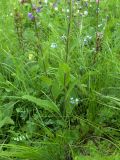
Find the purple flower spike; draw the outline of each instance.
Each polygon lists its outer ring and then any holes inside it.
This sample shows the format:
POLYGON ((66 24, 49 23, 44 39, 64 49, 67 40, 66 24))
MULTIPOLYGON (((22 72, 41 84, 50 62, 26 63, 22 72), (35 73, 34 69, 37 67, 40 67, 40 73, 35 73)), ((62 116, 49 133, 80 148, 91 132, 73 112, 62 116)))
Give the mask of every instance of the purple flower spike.
POLYGON ((57 3, 54 3, 53 6, 53 8, 56 8, 57 7, 57 3))
POLYGON ((43 7, 38 7, 36 10, 37 13, 41 12, 41 8, 43 7))
POLYGON ((29 11, 28 16, 30 20, 34 20, 35 17, 34 17, 32 13, 31 14, 29 11))

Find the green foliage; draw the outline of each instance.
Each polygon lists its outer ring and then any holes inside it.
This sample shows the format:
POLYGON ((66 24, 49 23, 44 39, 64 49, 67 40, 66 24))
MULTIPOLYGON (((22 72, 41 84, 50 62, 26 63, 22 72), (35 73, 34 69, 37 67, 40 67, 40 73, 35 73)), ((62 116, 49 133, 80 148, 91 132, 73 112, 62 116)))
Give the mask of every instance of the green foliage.
POLYGON ((56 103, 54 103, 49 100, 43 100, 36 98, 32 96, 26 95, 25 94, 22 98, 31 102, 35 103, 36 105, 41 107, 45 109, 46 110, 50 111, 50 112, 54 111, 53 112, 59 113, 59 109, 58 108, 55 104, 56 103))
POLYGON ((59 1, 51 0, 46 3, 44 0, 39 1, 33 0, 22 1, 0 0, 0 18, 2 23, 0 23, 0 114, 0 156, 1 160, 15 159, 16 160, 70 160, 105 159, 116 160, 120 159, 119 150, 120 152, 120 93, 120 59, 119 54, 120 42, 120 20, 119 15, 120 5, 120 1, 109 0, 101 0, 98 5, 95 0, 67 1, 59 1), (99 11, 96 14, 96 8, 99 11))

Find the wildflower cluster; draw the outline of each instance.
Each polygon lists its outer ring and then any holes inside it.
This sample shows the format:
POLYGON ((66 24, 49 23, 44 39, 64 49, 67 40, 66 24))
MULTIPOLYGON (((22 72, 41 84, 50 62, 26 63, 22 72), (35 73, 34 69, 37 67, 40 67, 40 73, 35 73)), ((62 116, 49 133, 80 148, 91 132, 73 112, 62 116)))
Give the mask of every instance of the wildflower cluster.
POLYGON ((28 18, 33 21, 35 20, 35 15, 41 12, 42 8, 42 3, 40 0, 37 4, 33 4, 31 0, 21 0, 20 2, 22 5, 26 3, 29 4, 31 9, 30 10, 28 13, 28 18))
POLYGON ((88 45, 91 41, 92 40, 92 36, 86 36, 84 39, 84 45, 88 45))
POLYGON ((19 142, 20 141, 24 141, 28 139, 28 137, 27 133, 24 135, 20 135, 12 138, 13 140, 19 142))
POLYGON ((80 99, 71 97, 70 100, 71 105, 72 104, 76 104, 77 105, 79 101, 79 100, 80 99))

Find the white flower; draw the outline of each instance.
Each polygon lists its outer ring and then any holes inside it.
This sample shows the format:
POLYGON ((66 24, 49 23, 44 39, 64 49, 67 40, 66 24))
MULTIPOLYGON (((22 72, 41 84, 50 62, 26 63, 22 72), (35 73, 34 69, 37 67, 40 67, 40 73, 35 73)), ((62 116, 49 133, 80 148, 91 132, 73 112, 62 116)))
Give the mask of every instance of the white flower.
POLYGON ((58 11, 58 7, 55 7, 54 10, 58 11))
POLYGON ((84 40, 84 45, 87 45, 88 42, 86 38, 84 40))
POLYGON ((63 34, 61 37, 62 40, 66 40, 66 36, 63 34))
POLYGON ((21 136, 20 135, 19 139, 21 142, 23 140, 21 136))
POLYGON ((72 96, 70 99, 70 103, 73 104, 78 104, 79 100, 80 99, 76 98, 74 99, 72 96))
POLYGON ((86 45, 92 40, 92 36, 89 36, 89 35, 85 37, 84 40, 84 45, 86 45))
POLYGON ((103 24, 99 24, 98 27, 100 28, 102 25, 103 24))
POLYGON ((78 9, 76 13, 79 13, 80 11, 78 9))
POLYGON ((14 137, 13 140, 16 141, 18 139, 14 137))
POLYGON ((13 13, 10 13, 10 16, 13 16, 13 13))
POLYGON ((87 16, 88 15, 88 11, 84 11, 84 15, 87 16))
POLYGON ((48 0, 44 0, 44 1, 47 5, 48 1, 48 0))
POLYGON ((67 9, 66 12, 69 13, 69 9, 67 9))
POLYGON ((86 38, 89 40, 93 39, 92 38, 92 36, 87 36, 86 38))
POLYGON ((52 43, 51 46, 51 48, 57 48, 57 44, 56 43, 52 43))
POLYGON ((19 138, 17 136, 16 141, 19 141, 19 138))
POLYGON ((78 97, 77 99, 76 97, 75 102, 78 103, 79 101, 78 97))
POLYGON ((23 135, 22 134, 22 139, 25 140, 26 140, 25 136, 23 135))

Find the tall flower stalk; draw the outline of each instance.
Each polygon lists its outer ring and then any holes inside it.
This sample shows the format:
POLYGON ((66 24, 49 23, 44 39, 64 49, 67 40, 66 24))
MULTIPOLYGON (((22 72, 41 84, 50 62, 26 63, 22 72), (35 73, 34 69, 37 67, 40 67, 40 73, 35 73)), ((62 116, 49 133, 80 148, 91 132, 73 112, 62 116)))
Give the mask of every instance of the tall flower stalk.
POLYGON ((95 50, 96 52, 94 58, 94 64, 96 60, 96 57, 100 49, 100 45, 99 36, 100 38, 99 33, 99 27, 98 29, 99 21, 99 9, 100 1, 98 0, 96 0, 96 7, 97 5, 96 10, 96 46, 95 50))
MULTIPOLYGON (((68 23, 67 31, 66 42, 65 50, 66 50, 65 61, 66 65, 68 63, 70 51, 70 41, 71 37, 72 21, 72 12, 73 4, 73 0, 69 0, 68 3, 69 8, 68 23)), ((67 117, 66 108, 68 104, 67 103, 67 98, 66 98, 68 87, 69 87, 67 83, 67 78, 68 74, 67 76, 68 73, 64 73, 64 105, 63 116, 65 116, 66 121, 67 119, 67 117)), ((71 160, 73 159, 72 156, 69 145, 65 143, 64 145, 65 155, 65 160, 71 160)), ((70 123, 70 122, 71 121, 67 122, 70 123)))
POLYGON ((67 34, 66 47, 66 53, 65 62, 67 63, 68 62, 69 52, 70 36, 71 31, 72 19, 72 0, 69 0, 71 1, 67 3, 69 3, 69 9, 70 13, 69 11, 68 24, 67 34))
POLYGON ((99 39, 98 35, 98 31, 99 19, 99 0, 96 0, 97 7, 96 14, 96 54, 99 50, 99 44, 98 37, 99 39))
POLYGON ((22 17, 22 16, 18 10, 16 9, 15 8, 14 17, 14 22, 15 28, 19 43, 20 49, 21 47, 24 52, 24 44, 23 31, 22 17))
MULTIPOLYGON (((45 74, 47 77, 47 72, 46 65, 44 59, 44 57, 42 47, 40 43, 40 37, 37 25, 36 16, 35 18, 34 13, 32 10, 31 14, 30 16, 30 12, 28 16, 32 19, 30 20, 33 20, 34 27, 36 38, 37 36, 37 45, 36 43, 37 51, 37 56, 39 56, 39 51, 42 57, 42 60, 45 74)), ((33 7, 32 0, 29 0, 29 2, 31 6, 32 9, 33 7)))

